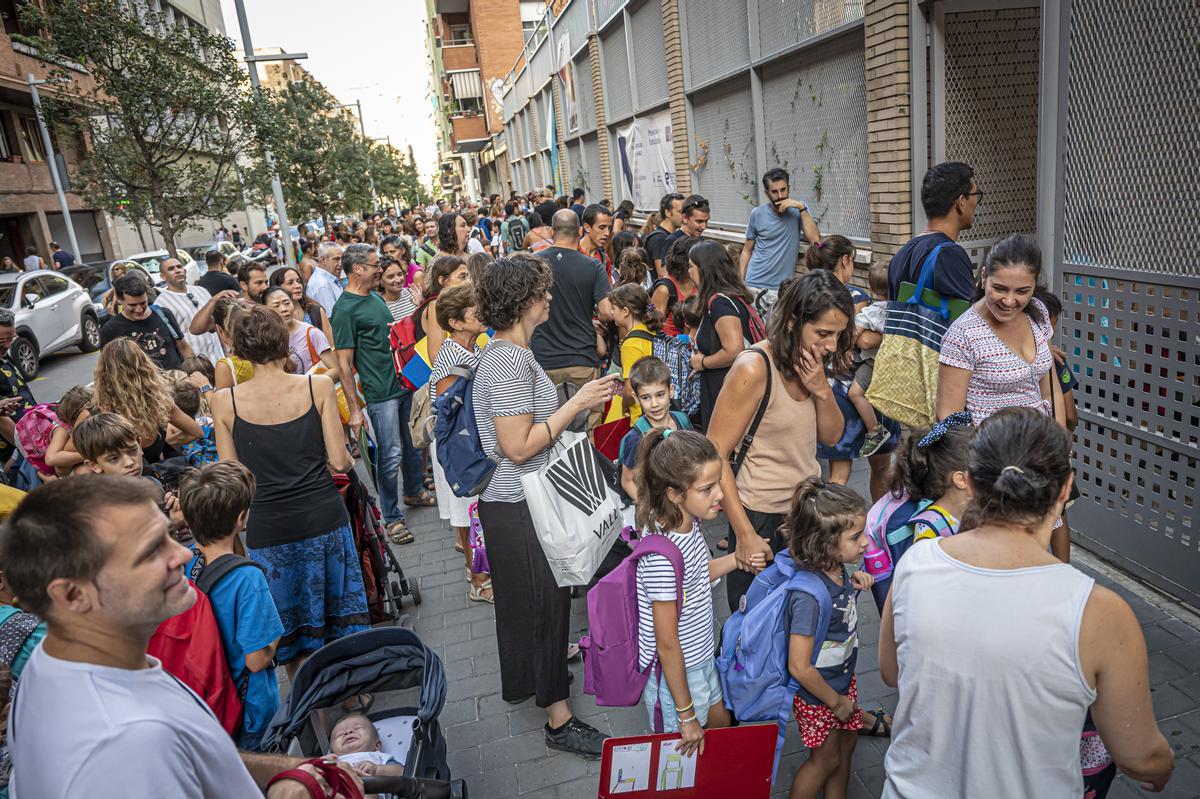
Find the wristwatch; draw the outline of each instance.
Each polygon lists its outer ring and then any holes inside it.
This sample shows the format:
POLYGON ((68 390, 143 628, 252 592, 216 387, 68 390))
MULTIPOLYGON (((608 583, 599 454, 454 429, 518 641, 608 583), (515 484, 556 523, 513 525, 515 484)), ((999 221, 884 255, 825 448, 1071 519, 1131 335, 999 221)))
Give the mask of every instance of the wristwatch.
POLYGON ((207 384, 202 385, 199 390, 203 394, 209 393, 213 391, 213 385, 207 384))

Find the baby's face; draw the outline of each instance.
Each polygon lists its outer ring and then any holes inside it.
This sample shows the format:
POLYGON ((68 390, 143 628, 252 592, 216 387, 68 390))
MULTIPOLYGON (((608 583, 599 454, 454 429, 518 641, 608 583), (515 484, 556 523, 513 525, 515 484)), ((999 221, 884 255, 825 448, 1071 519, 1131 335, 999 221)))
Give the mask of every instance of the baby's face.
POLYGON ((332 754, 339 755, 379 750, 381 746, 377 730, 367 718, 357 715, 346 717, 337 723, 331 732, 330 741, 332 754))

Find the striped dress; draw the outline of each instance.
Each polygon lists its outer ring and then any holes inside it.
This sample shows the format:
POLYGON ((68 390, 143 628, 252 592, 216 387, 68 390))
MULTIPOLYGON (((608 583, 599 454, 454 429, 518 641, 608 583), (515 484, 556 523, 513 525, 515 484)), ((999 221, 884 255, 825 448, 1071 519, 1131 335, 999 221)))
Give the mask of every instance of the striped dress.
MULTIPOLYGON (((688 533, 657 531, 679 548, 683 561, 683 608, 679 618, 679 640, 686 670, 696 668, 713 659, 715 648, 714 619, 711 586, 708 576, 709 551, 698 522, 694 522, 692 531, 688 533)), ((652 601, 677 601, 675 573, 667 557, 651 553, 638 561, 636 579, 639 623, 638 628, 639 669, 647 669, 656 653, 652 601)))

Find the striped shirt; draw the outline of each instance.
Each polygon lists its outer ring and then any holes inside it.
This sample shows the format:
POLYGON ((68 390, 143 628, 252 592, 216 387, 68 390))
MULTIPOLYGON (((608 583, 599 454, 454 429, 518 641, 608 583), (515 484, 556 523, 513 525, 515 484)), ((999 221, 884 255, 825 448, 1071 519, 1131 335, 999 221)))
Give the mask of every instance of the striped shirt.
MULTIPOLYGON (((490 453, 498 448, 494 417, 532 414, 535 426, 547 421, 558 408, 558 397, 553 383, 536 361, 532 352, 526 348, 493 339, 480 355, 472 387, 475 419, 483 451, 490 453)), ((520 475, 535 472, 549 461, 548 448, 518 465, 502 455, 491 481, 480 497, 483 501, 520 502, 525 500, 520 475)))
POLYGON ((1045 306, 1038 299, 1031 299, 1032 306, 1040 312, 1040 322, 1027 315, 1035 341, 1035 356, 1032 364, 1023 359, 1006 345, 972 306, 951 324, 943 338, 940 356, 940 363, 971 372, 965 404, 976 426, 996 412, 1006 407, 1031 407, 1048 416, 1053 413, 1041 393, 1040 381, 1050 370, 1053 364, 1050 342, 1052 335, 1045 306))
MULTIPOLYGON (((678 635, 686 669, 693 669, 713 659, 715 650, 714 615, 708 567, 710 553, 697 521, 690 533, 658 531, 678 547, 683 557, 683 608, 679 620, 678 635)), ((639 669, 647 668, 656 653, 652 601, 677 601, 675 573, 667 558, 653 553, 638 560, 636 580, 639 620, 638 629, 639 669)))
POLYGON ((439 349, 432 369, 428 384, 431 403, 437 398, 437 383, 448 376, 452 368, 464 365, 474 367, 478 359, 479 351, 472 341, 474 352, 469 352, 453 339, 448 337, 439 349))
POLYGON ((392 318, 393 323, 398 322, 405 318, 411 316, 418 306, 412 299, 410 292, 405 287, 401 292, 397 300, 393 301, 385 301, 392 318))

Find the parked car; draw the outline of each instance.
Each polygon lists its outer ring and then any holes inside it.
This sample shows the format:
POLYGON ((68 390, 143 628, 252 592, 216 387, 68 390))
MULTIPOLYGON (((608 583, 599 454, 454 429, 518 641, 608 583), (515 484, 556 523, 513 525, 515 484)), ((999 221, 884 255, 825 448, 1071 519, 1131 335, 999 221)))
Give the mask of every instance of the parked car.
POLYGON ((11 360, 27 381, 36 377, 43 356, 74 345, 84 352, 94 351, 100 347, 100 322, 89 293, 81 285, 57 272, 49 270, 38 270, 33 272, 0 274, 0 306, 13 310, 17 337, 8 352, 11 360))
POLYGON ((240 251, 231 241, 212 241, 195 245, 190 245, 185 248, 188 253, 196 262, 202 274, 206 271, 205 257, 210 250, 217 250, 228 258, 240 251))
MULTIPOLYGON (((120 260, 133 263, 144 272, 149 279, 149 284, 154 285, 160 282, 161 262, 170 256, 166 249, 132 255, 120 260)), ((195 258, 185 248, 177 248, 179 260, 184 264, 187 272, 186 280, 190 284, 194 284, 202 274, 201 269, 195 258)))
POLYGON ((76 282, 88 292, 96 311, 98 320, 101 326, 106 322, 109 315, 103 304, 104 295, 111 289, 111 265, 122 262, 121 260, 86 263, 77 261, 73 266, 63 269, 60 273, 76 282))

